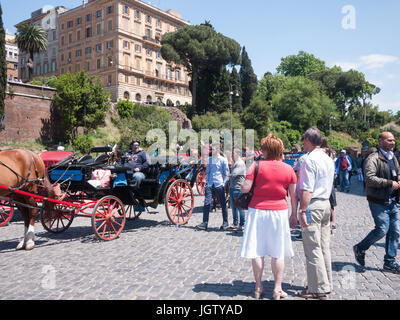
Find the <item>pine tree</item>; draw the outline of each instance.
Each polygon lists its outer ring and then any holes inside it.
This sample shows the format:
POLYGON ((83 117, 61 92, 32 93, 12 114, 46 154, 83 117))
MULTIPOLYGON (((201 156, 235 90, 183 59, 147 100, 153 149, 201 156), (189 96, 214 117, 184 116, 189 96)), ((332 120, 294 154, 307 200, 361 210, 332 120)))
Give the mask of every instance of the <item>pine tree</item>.
POLYGON ((243 46, 241 57, 242 64, 241 62, 240 76, 242 92, 242 105, 244 109, 249 105, 252 98, 256 92, 258 82, 256 74, 254 72, 251 62, 245 49, 243 46))
POLYGON ((6 60, 5 39, 5 32, 3 24, 2 15, 2 9, 0 4, 0 118, 4 112, 4 105, 5 93, 7 82, 7 64, 6 60))

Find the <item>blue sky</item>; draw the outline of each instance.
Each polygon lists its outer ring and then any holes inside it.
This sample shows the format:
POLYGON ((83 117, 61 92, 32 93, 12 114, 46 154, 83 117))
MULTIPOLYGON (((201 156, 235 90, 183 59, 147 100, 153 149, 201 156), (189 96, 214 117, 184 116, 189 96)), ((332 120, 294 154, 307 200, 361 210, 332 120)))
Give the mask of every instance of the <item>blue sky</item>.
MULTIPOLYGON (((256 74, 260 79, 267 70, 274 73, 282 58, 288 55, 296 54, 301 50, 314 54, 318 58, 325 61, 328 67, 338 64, 345 70, 353 68, 364 73, 368 81, 380 87, 382 92, 373 99, 373 103, 379 105, 381 111, 390 109, 396 112, 400 110, 400 44, 398 37, 400 30, 400 0, 386 0, 381 2, 368 0, 331 0, 327 1, 315 0, 256 0, 240 1, 218 0, 151 0, 151 4, 163 10, 172 9, 181 13, 183 18, 193 24, 200 24, 206 20, 210 21, 217 31, 236 40, 239 44, 246 47, 256 74), (349 5, 350 11, 344 11, 349 5)), ((62 1, 58 0, 0 0, 3 10, 3 19, 6 30, 15 33, 15 24, 29 17, 31 12, 46 5, 63 5, 71 9, 81 4, 81 0, 62 1)))

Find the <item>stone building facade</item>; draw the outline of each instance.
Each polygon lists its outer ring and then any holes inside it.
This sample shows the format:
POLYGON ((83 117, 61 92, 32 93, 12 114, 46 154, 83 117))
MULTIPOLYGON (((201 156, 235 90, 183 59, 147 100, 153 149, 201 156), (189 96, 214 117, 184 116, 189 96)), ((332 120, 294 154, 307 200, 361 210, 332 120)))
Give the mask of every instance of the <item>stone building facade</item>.
POLYGON ((163 104, 170 106, 177 106, 185 104, 191 104, 191 94, 189 88, 189 78, 187 70, 182 66, 171 64, 162 59, 160 51, 162 35, 189 24, 182 19, 181 15, 171 10, 163 11, 139 0, 90 0, 80 6, 60 14, 58 21, 59 36, 58 41, 58 51, 59 73, 76 72, 83 70, 100 78, 106 91, 110 93, 112 102, 116 102, 120 99, 128 99, 136 103, 163 104))

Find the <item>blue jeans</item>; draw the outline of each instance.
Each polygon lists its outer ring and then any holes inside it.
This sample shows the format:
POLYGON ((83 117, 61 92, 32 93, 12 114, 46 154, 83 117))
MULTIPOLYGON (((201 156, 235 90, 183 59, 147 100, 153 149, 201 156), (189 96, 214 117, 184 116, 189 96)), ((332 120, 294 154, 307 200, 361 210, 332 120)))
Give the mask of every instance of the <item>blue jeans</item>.
POLYGON ((340 190, 345 191, 350 190, 349 176, 349 172, 346 170, 347 171, 343 171, 339 170, 340 190))
POLYGON ((211 207, 213 203, 213 194, 216 194, 217 196, 218 201, 222 209, 222 213, 223 221, 224 224, 228 224, 228 215, 226 203, 225 190, 224 186, 217 187, 213 186, 206 186, 205 189, 205 197, 203 211, 203 223, 204 223, 208 224, 209 218, 209 214, 211 207))
POLYGON ((134 180, 133 186, 139 187, 142 181, 145 179, 145 175, 141 172, 135 172, 132 177, 133 182, 134 180))
POLYGON ((369 201, 369 205, 375 224, 375 229, 373 230, 357 245, 360 250, 365 251, 369 249, 371 245, 383 238, 386 234, 385 252, 386 252, 384 259, 384 263, 391 263, 395 262, 395 258, 397 254, 399 239, 398 212, 398 208, 394 200, 390 205, 383 205, 374 203, 369 201))
POLYGON ((238 226, 238 214, 240 218, 240 226, 244 226, 245 222, 245 210, 240 210, 236 208, 235 207, 235 200, 242 194, 241 190, 237 189, 231 189, 229 190, 230 198, 230 202, 232 211, 233 219, 233 225, 238 226))

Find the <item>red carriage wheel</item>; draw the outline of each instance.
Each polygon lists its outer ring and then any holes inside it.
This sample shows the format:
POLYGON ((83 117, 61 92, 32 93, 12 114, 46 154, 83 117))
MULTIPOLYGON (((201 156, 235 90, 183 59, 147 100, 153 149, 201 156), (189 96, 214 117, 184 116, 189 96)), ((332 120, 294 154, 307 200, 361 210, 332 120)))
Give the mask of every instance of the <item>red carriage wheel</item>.
POLYGON ((140 211, 136 211, 134 205, 127 205, 126 207, 125 205, 126 219, 127 220, 136 220, 140 216, 142 212, 140 211))
POLYGON ((75 210, 67 206, 60 204, 55 204, 54 209, 50 210, 43 210, 40 216, 41 223, 45 230, 51 233, 61 233, 67 230, 71 225, 74 218, 75 210))
POLYGON ((126 219, 124 206, 120 200, 116 197, 112 196, 106 196, 97 202, 97 203, 93 210, 92 219, 92 226, 97 237, 102 240, 109 241, 117 238, 122 231, 124 227, 126 219))
POLYGON ((2 200, 0 200, 0 227, 7 225, 8 223, 12 218, 14 211, 14 207, 10 202, 2 200))
POLYGON ((190 183, 185 180, 181 179, 179 180, 175 180, 169 187, 165 196, 165 206, 168 218, 173 224, 178 225, 183 225, 187 223, 191 216, 194 206, 194 198, 192 188, 190 187, 190 183))
POLYGON ((205 186, 206 172, 205 168, 201 168, 198 173, 196 180, 196 186, 198 193, 202 196, 206 195, 205 194, 205 186))

